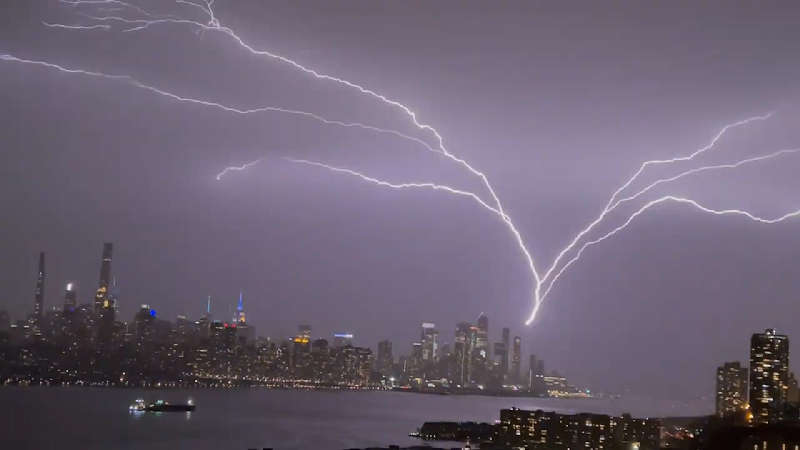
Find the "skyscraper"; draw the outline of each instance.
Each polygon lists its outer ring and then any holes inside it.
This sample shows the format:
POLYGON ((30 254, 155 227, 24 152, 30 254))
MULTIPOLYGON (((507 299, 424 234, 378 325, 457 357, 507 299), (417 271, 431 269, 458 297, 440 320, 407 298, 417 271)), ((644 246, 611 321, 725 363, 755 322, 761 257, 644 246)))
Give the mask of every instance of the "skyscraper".
POLYGON ((510 328, 502 328, 502 341, 505 347, 505 352, 502 356, 501 360, 501 369, 503 374, 507 374, 509 369, 509 352, 511 351, 510 332, 510 328))
POLYGON ((43 317, 44 311, 44 293, 45 271, 45 252, 40 252, 39 256, 38 273, 36 285, 34 313, 34 319, 37 324, 40 322, 43 317))
POLYGON ((421 338, 422 350, 422 360, 431 362, 435 360, 437 356, 437 346, 438 332, 435 328, 435 325, 431 323, 423 323, 422 326, 421 338))
POLYGON ((521 383, 521 339, 519 336, 515 336, 513 341, 511 379, 512 383, 517 384, 521 383))
POLYGON ((390 374, 392 369, 393 362, 392 347, 392 342, 387 340, 383 341, 378 343, 377 363, 377 369, 382 375, 386 376, 390 374))
POLYGON ((778 422, 781 418, 783 409, 787 399, 788 393, 789 365, 789 341, 787 336, 777 334, 775 329, 766 329, 764 333, 753 334, 751 340, 750 357, 749 402, 752 415, 752 422, 760 424, 778 422))
MULTIPOLYGON (((237 309, 234 315, 233 320, 234 323, 240 323, 246 322, 245 317, 245 313, 243 307, 243 293, 244 292, 240 291, 240 295, 239 297, 237 309)), ((310 337, 310 330, 309 332, 309 339, 310 337)))
POLYGON ((67 283, 64 299, 64 313, 70 313, 74 312, 76 305, 76 293, 74 288, 73 283, 67 283))
POLYGON ((352 344, 353 339, 353 335, 348 333, 335 333, 334 336, 334 348, 338 349, 352 344))
POLYGON ((453 367, 451 371, 451 382, 462 386, 469 381, 469 377, 471 372, 471 357, 473 337, 473 328, 471 324, 462 322, 457 324, 455 334, 453 367))
POLYGON ((489 322, 488 317, 481 313, 478 319, 477 324, 477 333, 475 338, 476 348, 480 350, 482 349, 486 351, 486 356, 488 359, 489 343, 488 345, 489 322))
POLYGON ((528 388, 533 388, 535 384, 536 370, 536 366, 537 360, 535 355, 531 354, 529 357, 529 364, 526 379, 528 388))
POLYGON ((729 362, 717 368, 716 395, 716 415, 720 417, 741 411, 745 408, 747 403, 748 369, 737 362, 729 362))
POLYGON ((99 283, 94 302, 94 309, 95 313, 100 314, 105 307, 109 307, 108 298, 111 275, 112 255, 113 247, 113 243, 104 243, 101 264, 99 283))

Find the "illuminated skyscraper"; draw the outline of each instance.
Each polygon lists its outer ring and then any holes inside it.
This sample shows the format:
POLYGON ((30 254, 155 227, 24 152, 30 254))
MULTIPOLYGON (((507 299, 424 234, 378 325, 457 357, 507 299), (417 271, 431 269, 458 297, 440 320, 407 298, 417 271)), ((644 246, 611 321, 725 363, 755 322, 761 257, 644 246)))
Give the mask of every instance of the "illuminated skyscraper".
POLYGON ((477 332, 475 338, 475 344, 477 350, 486 350, 486 357, 488 358, 489 345, 488 342, 489 324, 488 317, 481 313, 478 319, 477 324, 477 332))
POLYGON ((101 264, 99 283, 94 302, 94 310, 96 314, 100 314, 104 308, 109 306, 108 300, 109 288, 111 277, 112 255, 113 247, 113 243, 104 243, 101 264))
POLYGON ((246 322, 245 317, 245 313, 243 309, 243 294, 241 290, 240 292, 240 296, 239 297, 237 309, 235 314, 233 318, 233 322, 236 323, 242 322, 246 322))
POLYGON ((518 385, 521 381, 521 339, 519 336, 515 336, 513 342, 512 356, 511 367, 511 382, 518 385))
POLYGON ((45 271, 45 253, 40 251, 39 259, 35 298, 34 313, 34 319, 37 324, 40 322, 43 317, 44 311, 44 293, 45 271))
POLYGON ((738 412, 744 409, 747 403, 748 369, 737 362, 729 362, 717 368, 716 395, 716 406, 715 411, 717 416, 722 416, 738 412))
POLYGON ((438 346, 437 342, 438 336, 438 332, 435 328, 435 325, 431 323, 423 323, 422 326, 421 338, 422 350, 422 360, 427 361, 434 361, 438 356, 437 352, 438 346))
POLYGON ((348 345, 352 345, 353 335, 348 333, 335 333, 334 336, 334 348, 338 349, 348 345))
POLYGON ((470 382, 472 345, 474 340, 472 325, 468 323, 458 323, 455 332, 453 369, 451 371, 451 382, 464 386, 469 380, 470 382))
POLYGON ((781 418, 788 394, 789 366, 789 340, 787 336, 777 334, 775 329, 766 329, 764 333, 753 334, 751 339, 750 358, 749 401, 752 418, 752 422, 761 424, 778 422, 781 418))
POLYGON ((76 292, 74 288, 73 283, 67 283, 64 299, 64 313, 70 313, 74 312, 76 305, 76 292))

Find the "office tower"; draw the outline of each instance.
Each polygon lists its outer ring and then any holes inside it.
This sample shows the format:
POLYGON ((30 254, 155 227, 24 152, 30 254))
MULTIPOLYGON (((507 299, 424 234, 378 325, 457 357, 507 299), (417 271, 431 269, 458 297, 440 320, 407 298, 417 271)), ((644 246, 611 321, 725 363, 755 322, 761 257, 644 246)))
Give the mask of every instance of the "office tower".
POLYGON ((488 340, 489 324, 488 317, 481 313, 478 319, 477 324, 477 332, 475 338, 475 345, 478 350, 484 350, 486 359, 488 356, 488 340))
POLYGON ((502 356, 501 360, 501 369, 503 374, 507 374, 509 369, 509 354, 511 350, 510 333, 510 328, 502 328, 502 341, 505 346, 505 352, 502 356))
POLYGON ((747 401, 748 369, 737 362, 729 362, 717 368, 716 395, 716 415, 720 417, 741 411, 746 408, 747 401))
POLYGON ((76 292, 74 288, 73 283, 67 283, 64 299, 64 312, 68 313, 74 312, 76 305, 76 292))
POLYGON ((377 368, 380 373, 385 376, 390 375, 393 363, 392 346, 392 342, 387 340, 383 341, 379 342, 378 346, 377 363, 377 368))
POLYGON ((512 358, 511 380, 513 384, 519 384, 521 381, 521 339, 519 336, 515 336, 513 341, 512 358))
POLYGON ((298 326, 298 336, 302 337, 310 341, 311 337, 311 326, 307 325, 302 325, 298 326))
POLYGON ((470 380, 471 366, 471 358, 473 338, 473 328, 471 324, 462 322, 457 324, 455 333, 454 350, 454 366, 451 372, 451 382, 458 384, 462 386, 470 380))
POLYGON ((111 271, 113 244, 111 243, 104 243, 101 264, 99 283, 94 302, 94 309, 95 313, 100 314, 103 308, 109 306, 108 301, 108 292, 111 279, 111 271))
MULTIPOLYGON (((241 290, 239 298, 237 309, 234 315, 233 320, 234 323, 241 323, 245 322, 245 313, 243 309, 243 294, 241 290)), ((310 337, 310 327, 309 330, 309 339, 310 337)))
POLYGON ((542 359, 538 359, 537 358, 535 375, 543 377, 545 374, 545 369, 544 360, 542 359))
POLYGON ((210 312, 210 294, 207 299, 207 308, 198 323, 200 328, 201 334, 206 337, 208 337, 210 333, 211 329, 212 318, 210 312))
POLYGON ((40 322, 44 314, 44 293, 45 271, 45 252, 40 252, 39 256, 38 273, 36 285, 34 313, 34 319, 37 325, 40 322))
POLYGON ((532 353, 529 357, 529 363, 526 378, 528 388, 533 388, 535 383, 536 371, 536 361, 537 363, 536 356, 532 353))
POLYGON ((750 357, 749 402, 752 415, 752 422, 757 424, 774 423, 780 421, 788 393, 789 361, 789 341, 787 336, 777 334, 775 329, 766 329, 764 333, 753 334, 751 340, 750 357))
POLYGON ((423 323, 422 326, 421 338, 422 350, 422 360, 427 361, 434 361, 437 356, 437 346, 438 332, 435 328, 435 325, 431 323, 423 323))
POLYGON ((334 336, 334 348, 338 349, 343 347, 352 345, 353 338, 353 334, 343 333, 336 333, 334 336))

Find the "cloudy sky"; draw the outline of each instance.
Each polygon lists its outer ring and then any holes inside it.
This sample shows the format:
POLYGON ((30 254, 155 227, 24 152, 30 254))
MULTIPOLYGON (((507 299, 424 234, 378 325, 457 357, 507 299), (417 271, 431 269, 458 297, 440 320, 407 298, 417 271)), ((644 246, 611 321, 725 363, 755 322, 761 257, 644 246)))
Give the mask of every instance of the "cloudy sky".
MULTIPOLYGON (((442 341, 451 342, 456 321, 474 321, 482 311, 490 317, 490 337, 497 341, 504 325, 523 338, 523 353, 540 355, 554 368, 589 387, 681 398, 712 395, 715 367, 726 360, 747 360, 749 335, 768 327, 800 337, 799 219, 766 226, 740 217, 708 215, 686 205, 666 204, 653 208, 611 239, 588 249, 558 282, 532 325, 525 328, 534 282, 523 255, 503 221, 468 198, 425 189, 391 190, 346 175, 284 161, 281 157, 304 158, 359 171, 390 182, 437 182, 490 198, 479 178, 420 144, 385 133, 328 125, 305 116, 271 112, 242 115, 170 99, 126 83, 0 60, 2 95, 0 205, 4 212, 0 227, 0 305, 17 318, 32 311, 38 251, 47 252, 46 307, 61 307, 65 283, 76 282, 80 301, 89 301, 97 282, 103 241, 115 244, 114 265, 124 320, 146 302, 162 317, 199 316, 211 294, 213 316, 226 319, 243 289, 247 316, 260 333, 280 340, 307 322, 318 337, 352 331, 358 344, 372 346, 382 339, 394 340, 397 353, 409 350, 422 322, 436 323, 442 341), (265 157, 247 170, 214 177, 227 166, 240 165, 265 157)), ((725 124, 774 111, 773 117, 731 130, 712 149, 692 161, 648 169, 630 191, 686 170, 800 147, 797 44, 800 8, 789 0, 764 8, 749 2, 727 2, 724 10, 695 2, 370 2, 255 2, 217 0, 215 17, 255 48, 286 56, 312 69, 359 84, 405 104, 441 133, 446 148, 486 174, 543 273, 560 250, 600 213, 610 197, 647 159, 685 156, 708 144, 725 124)), ((142 18, 136 11, 105 11, 44 0, 10 0, 0 6, 0 53, 85 70, 121 75, 174 94, 246 109, 269 106, 312 113, 329 119, 391 129, 437 146, 434 134, 416 128, 404 111, 335 82, 320 80, 276 59, 253 55, 223 33, 166 23, 123 34, 124 24, 107 20, 112 29, 70 30, 42 24, 97 25, 80 13, 142 18)), ((715 209, 742 209, 769 219, 800 209, 800 154, 728 170, 710 171, 663 186, 612 213, 591 236, 597 237, 623 223, 643 202, 668 194, 687 196, 715 209)), ((207 22, 201 10, 157 0, 135 4, 150 11, 207 22)))

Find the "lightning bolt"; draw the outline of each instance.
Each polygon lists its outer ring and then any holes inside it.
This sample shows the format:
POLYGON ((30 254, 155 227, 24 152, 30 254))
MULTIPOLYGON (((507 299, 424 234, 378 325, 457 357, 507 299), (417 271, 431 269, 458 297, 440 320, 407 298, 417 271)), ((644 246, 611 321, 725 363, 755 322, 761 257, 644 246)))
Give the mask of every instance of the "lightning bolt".
MULTIPOLYGON (((529 268, 535 280, 534 298, 538 300, 541 281, 532 257, 525 246, 520 233, 504 210, 501 202, 488 180, 486 175, 469 164, 463 159, 455 156, 446 149, 442 137, 436 129, 430 125, 420 122, 415 112, 401 103, 360 85, 343 79, 320 73, 284 56, 253 48, 229 28, 222 26, 215 16, 212 7, 213 0, 206 0, 203 5, 185 0, 176 0, 177 3, 189 5, 204 12, 208 19, 208 24, 186 19, 164 18, 142 19, 128 19, 117 16, 111 16, 89 17, 95 20, 122 22, 134 26, 123 31, 128 32, 140 31, 157 24, 181 24, 194 26, 203 31, 217 31, 227 35, 242 47, 257 56, 265 56, 288 64, 295 68, 322 80, 332 81, 357 90, 361 93, 377 99, 388 105, 401 109, 413 122, 418 129, 432 133, 435 137, 438 145, 435 150, 430 146, 426 145, 429 150, 437 151, 464 167, 470 172, 480 178, 492 197, 497 210, 520 244, 520 248, 526 256, 529 268)), ((94 3, 98 0, 76 0, 68 3, 75 5, 88 4, 94 3)), ((151 18, 154 15, 135 8, 151 18)))
POLYGON ((241 171, 246 169, 260 162, 264 158, 259 158, 249 163, 245 164, 241 166, 233 166, 225 168, 223 171, 216 175, 216 180, 219 181, 223 175, 230 171, 241 171))
POLYGON ((76 25, 54 24, 55 23, 42 22, 42 24, 48 27, 55 28, 61 28, 73 30, 83 30, 100 29, 104 29, 108 30, 112 27, 110 25, 100 24, 88 26, 76 25))
POLYGON ((550 285, 541 298, 542 302, 557 281, 566 269, 579 259, 584 250, 589 247, 605 240, 625 228, 637 217, 650 208, 659 204, 670 201, 690 205, 704 212, 716 215, 735 215, 742 216, 757 222, 764 224, 774 224, 785 220, 791 218, 800 216, 800 210, 789 213, 774 219, 765 219, 754 215, 748 212, 736 209, 720 210, 712 209, 701 205, 697 202, 686 198, 671 196, 667 196, 648 202, 633 214, 621 225, 599 238, 585 243, 577 253, 554 277, 550 285))
MULTIPOLYGON (((468 197, 501 218, 515 236, 517 243, 524 254, 535 281, 534 298, 534 308, 526 324, 531 324, 544 298, 564 271, 577 260, 586 248, 607 238, 624 228, 636 217, 650 207, 665 201, 673 201, 690 204, 703 211, 720 215, 739 214, 764 223, 773 223, 798 214, 793 213, 774 220, 761 219, 743 211, 733 210, 716 211, 700 205, 692 200, 669 196, 650 202, 630 217, 623 225, 601 238, 584 244, 572 260, 555 272, 561 261, 589 232, 620 204, 637 198, 660 184, 676 180, 700 171, 733 167, 791 152, 787 151, 743 161, 731 165, 709 166, 684 172, 672 178, 658 180, 632 196, 617 200, 623 191, 629 187, 648 166, 689 160, 713 147, 718 140, 730 129, 757 120, 765 120, 773 114, 758 116, 728 125, 717 134, 710 144, 685 157, 645 162, 635 174, 613 194, 600 216, 563 249, 543 277, 539 276, 533 260, 519 232, 506 212, 485 174, 451 153, 444 146, 443 138, 435 128, 418 120, 417 114, 408 107, 379 93, 352 82, 318 72, 284 56, 253 48, 230 29, 221 25, 212 8, 213 0, 199 0, 203 4, 185 0, 175 0, 176 3, 204 13, 207 23, 177 17, 152 14, 132 4, 116 0, 58 0, 63 3, 76 7, 88 5, 115 5, 135 11, 149 19, 129 19, 118 16, 90 16, 78 11, 82 15, 96 21, 123 23, 129 26, 122 31, 128 33, 144 30, 152 26, 162 24, 185 25, 196 27, 199 32, 214 31, 222 33, 233 39, 238 45, 255 55, 276 59, 319 79, 339 83, 401 110, 408 116, 419 130, 431 133, 435 138, 438 145, 433 147, 422 140, 396 131, 374 127, 359 123, 348 123, 329 120, 308 112, 271 107, 244 110, 209 101, 184 97, 142 84, 126 76, 118 76, 67 68, 46 62, 25 60, 9 55, 0 55, 0 60, 40 65, 70 73, 78 73, 124 81, 134 86, 180 101, 209 106, 240 114, 247 114, 271 111, 303 115, 331 125, 359 128, 393 135, 421 144, 431 151, 439 153, 459 164, 481 179, 492 198, 492 203, 485 202, 478 194, 433 183, 408 183, 398 184, 385 182, 354 171, 305 160, 287 159, 291 162, 316 166, 357 177, 382 186, 396 188, 428 188, 468 197), (540 295, 542 287, 549 279, 550 283, 544 295, 540 295)), ((77 30, 108 29, 112 27, 104 23, 93 26, 83 26, 47 24, 47 26, 77 30)), ((261 158, 240 167, 229 167, 216 176, 218 181, 227 171, 242 170, 259 162, 261 158)))
POLYGON ((381 128, 357 122, 351 123, 328 119, 316 114, 304 111, 275 107, 265 107, 249 109, 241 109, 225 105, 221 103, 182 96, 148 85, 141 83, 126 75, 113 75, 97 72, 67 68, 61 65, 42 61, 25 59, 6 54, 0 56, 0 60, 43 66, 66 73, 79 74, 126 82, 130 85, 177 101, 213 107, 225 111, 244 115, 269 112, 276 112, 307 117, 326 124, 339 126, 347 128, 357 128, 391 135, 420 144, 430 151, 440 153, 442 152, 420 139, 394 130, 381 128))

